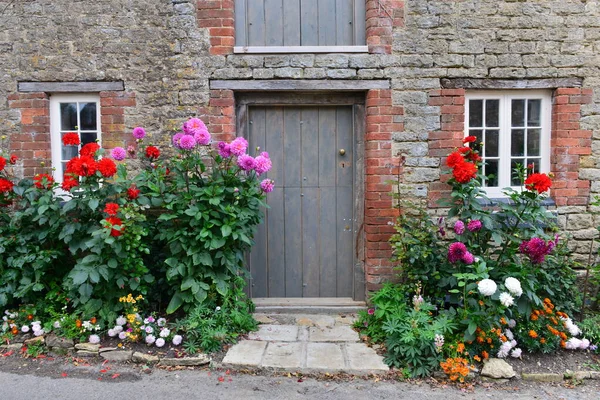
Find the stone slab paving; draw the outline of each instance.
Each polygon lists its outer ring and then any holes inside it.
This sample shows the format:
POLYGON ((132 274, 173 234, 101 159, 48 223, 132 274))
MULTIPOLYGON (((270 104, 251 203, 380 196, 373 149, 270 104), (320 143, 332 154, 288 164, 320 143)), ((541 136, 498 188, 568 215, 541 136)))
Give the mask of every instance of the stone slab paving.
POLYGON ((230 348, 223 361, 224 366, 238 366, 264 368, 286 371, 298 371, 306 373, 339 372, 358 374, 385 373, 388 369, 380 355, 360 341, 358 334, 351 327, 355 320, 356 316, 273 314, 256 315, 258 320, 264 321, 259 330, 248 335, 248 339, 242 341, 230 348))

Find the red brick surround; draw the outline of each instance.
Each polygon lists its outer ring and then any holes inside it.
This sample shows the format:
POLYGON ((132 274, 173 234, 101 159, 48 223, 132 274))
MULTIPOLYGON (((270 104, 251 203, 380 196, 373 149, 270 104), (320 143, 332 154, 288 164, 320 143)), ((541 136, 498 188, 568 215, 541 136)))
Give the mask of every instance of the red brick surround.
POLYGON ((551 195, 558 206, 573 205, 588 205, 590 193, 590 180, 579 179, 579 172, 581 156, 590 155, 592 151, 592 130, 580 130, 581 104, 592 103, 592 89, 570 88, 559 88, 554 91, 552 112, 551 151, 551 171, 555 174, 551 195))
POLYGON ((208 106, 200 107, 199 111, 200 117, 205 123, 209 131, 213 136, 213 140, 222 141, 230 141, 234 139, 236 135, 236 128, 234 102, 234 94, 232 90, 210 90, 210 98, 208 106))
MULTIPOLYGON (((31 177, 39 173, 48 173, 52 164, 50 130, 50 99, 49 94, 42 92, 36 93, 16 93, 8 96, 9 107, 20 111, 20 122, 21 130, 10 135, 10 152, 19 158, 17 165, 22 165, 23 177, 31 177)), ((126 128, 124 119, 125 107, 132 107, 136 105, 135 94, 131 92, 115 91, 100 92, 100 105, 102 141, 103 147, 108 149, 126 144, 126 128)))
MULTIPOLYGON (((579 179, 579 170, 582 155, 591 155, 592 131, 580 129, 581 109, 581 104, 589 104, 592 100, 592 90, 577 88, 559 88, 554 91, 552 111, 551 146, 551 172, 555 175, 552 188, 550 193, 557 206, 574 205, 584 205, 588 204, 590 192, 590 180, 579 179)), ((440 106, 441 130, 429 133, 429 156, 441 158, 441 166, 444 170, 445 159, 454 148, 461 146, 464 135, 465 107, 465 89, 443 89, 431 91, 429 95, 429 105, 440 106)), ((439 207, 437 201, 441 198, 450 196, 450 187, 445 183, 450 177, 449 172, 441 175, 439 182, 431 183, 429 187, 429 207, 439 207)))
POLYGON ((388 240, 394 229, 387 223, 393 221, 398 215, 398 209, 393 207, 391 195, 392 186, 388 181, 397 179, 399 170, 398 159, 392 155, 392 133, 405 130, 402 123, 394 123, 394 116, 405 114, 402 107, 392 105, 392 90, 370 90, 367 95, 366 106, 365 159, 366 160, 365 209, 364 229, 365 235, 365 263, 367 291, 377 290, 383 282, 392 278, 391 247, 388 240))
MULTIPOLYGON (((366 0, 366 38, 370 53, 391 54, 392 46, 392 33, 393 27, 404 27, 404 0, 366 0)), ((198 26, 202 28, 208 28, 211 46, 209 50, 210 54, 219 55, 232 54, 235 42, 234 19, 234 0, 197 0, 197 12, 198 26)))

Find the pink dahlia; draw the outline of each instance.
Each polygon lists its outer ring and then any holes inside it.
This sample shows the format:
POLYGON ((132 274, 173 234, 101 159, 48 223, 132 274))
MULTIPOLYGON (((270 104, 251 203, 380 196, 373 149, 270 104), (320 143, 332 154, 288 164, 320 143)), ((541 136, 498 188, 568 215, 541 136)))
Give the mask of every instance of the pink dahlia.
POLYGON ((137 139, 142 139, 144 138, 146 134, 145 130, 141 127, 137 127, 133 129, 132 135, 137 139))
POLYGON ((172 142, 173 146, 177 148, 181 148, 180 146, 180 142, 181 138, 185 135, 181 132, 177 133, 172 137, 172 142))
POLYGON ((256 157, 255 162, 256 160, 255 170, 258 175, 260 175, 270 170, 272 166, 271 160, 267 157, 262 156, 264 155, 260 155, 256 157))
POLYGON ((474 256, 468 251, 464 253, 461 259, 465 264, 471 265, 474 261, 474 256))
POLYGON ((194 135, 195 141, 196 139, 197 144, 202 145, 207 145, 209 144, 211 140, 211 136, 207 129, 202 129, 197 132, 194 135))
POLYGON ((520 252, 527 255, 530 259, 533 264, 540 264, 545 261, 545 256, 549 254, 553 249, 555 247, 555 243, 552 241, 547 242, 540 238, 535 237, 527 241, 523 241, 519 248, 520 252))
POLYGON ((480 220, 473 220, 468 223, 467 228, 470 232, 476 232, 482 229, 482 224, 480 220))
POLYGON ((179 141, 179 145, 181 149, 188 150, 189 150, 193 149, 196 145, 196 141, 193 135, 183 135, 179 141))
POLYGON ((230 146, 231 152, 234 155, 239 156, 243 155, 246 151, 248 147, 248 142, 243 137, 239 137, 237 138, 231 142, 230 146))
POLYGON ((274 187, 274 181, 270 179, 265 179, 261 182, 260 186, 262 190, 266 193, 269 193, 273 191, 274 187))
POLYGON ((124 148, 120 147, 114 147, 116 148, 112 149, 111 154, 112 158, 116 160, 117 161, 121 161, 125 159, 127 155, 127 154, 124 148))
POLYGON ((465 223, 459 220, 455 222, 454 227, 454 232, 458 235, 460 235, 464 233, 465 229, 465 223))
POLYGON ((456 243, 452 243, 449 247, 448 254, 448 260, 453 264, 462 259, 462 258, 467 252, 466 246, 463 243, 459 242, 454 242, 456 243))
POLYGON ((203 121, 197 118, 191 118, 183 124, 183 129, 184 133, 190 135, 194 136, 197 132, 204 131, 208 132, 207 128, 203 121))
POLYGON ((243 154, 238 157, 237 163, 239 167, 245 171, 250 171, 254 169, 256 165, 256 160, 252 157, 246 154, 243 154))
POLYGON ((231 156, 232 155, 230 145, 222 141, 218 143, 218 151, 220 156, 224 158, 227 158, 231 156))

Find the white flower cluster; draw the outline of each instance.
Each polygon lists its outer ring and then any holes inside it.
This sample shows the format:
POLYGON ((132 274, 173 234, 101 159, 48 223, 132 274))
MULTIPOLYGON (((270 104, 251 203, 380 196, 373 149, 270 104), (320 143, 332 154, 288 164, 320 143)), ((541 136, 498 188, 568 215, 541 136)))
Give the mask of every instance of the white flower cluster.
POLYGON ((493 280, 489 279, 484 279, 480 281, 478 285, 478 289, 481 294, 485 296, 491 296, 495 293, 497 289, 497 285, 493 280))
POLYGON ((512 332, 507 330, 510 334, 510 336, 506 335, 508 340, 501 345, 500 349, 497 354, 497 358, 505 358, 509 355, 514 358, 520 358, 522 354, 522 350, 516 347, 518 342, 510 337, 513 337, 512 332))
POLYGON ((82 323, 82 327, 87 331, 97 331, 100 329, 100 325, 95 325, 90 321, 85 321, 82 323))
POLYGON ((506 292, 502 292, 499 297, 499 299, 502 305, 506 307, 509 307, 513 305, 514 303, 514 299, 510 294, 506 292))
POLYGON ((590 345, 590 341, 588 339, 582 338, 584 339, 580 339, 573 337, 566 342, 565 348, 568 349, 574 350, 579 349, 583 350, 587 349, 590 345))
POLYGON ((523 292, 520 281, 515 278, 511 277, 507 277, 504 283, 506 288, 510 293, 512 295, 516 297, 520 297, 523 293, 523 292))
POLYGON ((571 319, 572 318, 567 318, 561 317, 561 319, 563 322, 565 326, 571 335, 572 336, 577 336, 582 333, 580 329, 576 324, 575 325, 571 319))

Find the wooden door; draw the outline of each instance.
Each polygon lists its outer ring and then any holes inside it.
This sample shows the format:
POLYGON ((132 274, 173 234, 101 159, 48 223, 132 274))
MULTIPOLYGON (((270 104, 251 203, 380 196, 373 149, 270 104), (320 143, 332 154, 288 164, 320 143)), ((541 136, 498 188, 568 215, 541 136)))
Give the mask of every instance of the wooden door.
POLYGON ((249 106, 248 111, 248 133, 250 149, 257 148, 269 152, 274 166, 267 176, 275 181, 275 190, 267 196, 268 207, 264 222, 259 227, 255 236, 256 243, 249 257, 249 264, 252 277, 250 288, 251 296, 255 298, 270 297, 354 297, 354 145, 353 106, 249 106))

